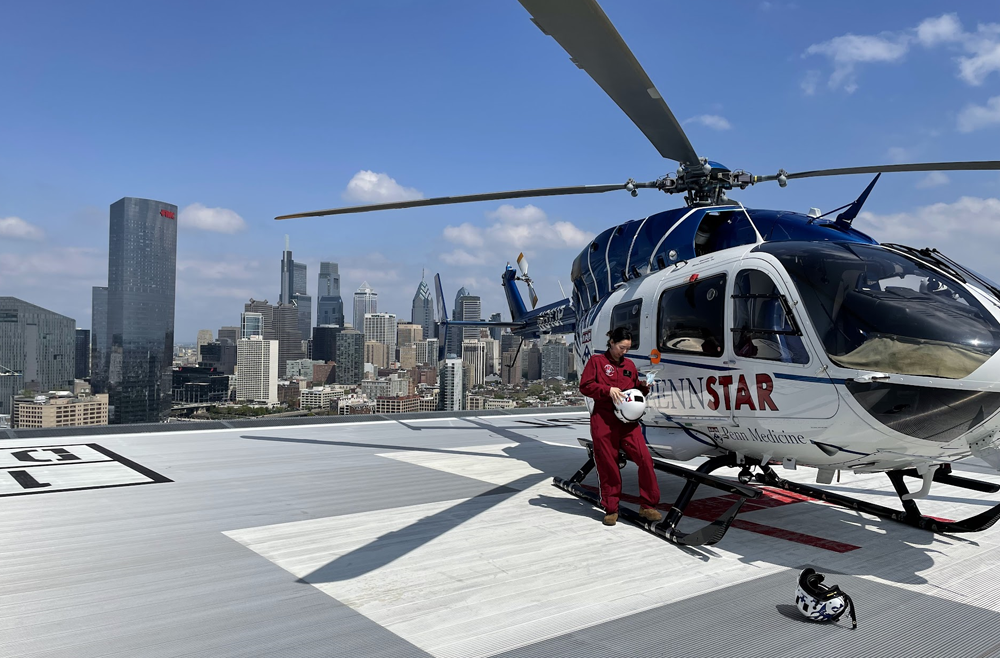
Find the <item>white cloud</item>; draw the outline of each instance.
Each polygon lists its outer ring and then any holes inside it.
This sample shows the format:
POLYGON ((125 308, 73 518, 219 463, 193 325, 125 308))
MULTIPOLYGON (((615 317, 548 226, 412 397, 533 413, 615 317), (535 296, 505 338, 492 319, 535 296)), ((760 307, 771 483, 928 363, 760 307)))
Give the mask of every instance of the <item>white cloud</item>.
POLYGON ((177 273, 193 275, 196 279, 221 280, 227 281, 238 280, 243 281, 252 280, 260 275, 263 264, 256 260, 251 261, 235 256, 207 260, 187 259, 177 261, 177 273))
POLYGON ((383 203, 419 199, 425 198, 421 192, 413 188, 403 187, 385 173, 378 173, 368 170, 361 170, 355 174, 349 182, 342 196, 348 200, 372 203, 383 203))
POLYGON ((14 239, 38 241, 44 239, 44 231, 40 228, 18 217, 8 217, 6 218, 0 218, 0 237, 14 239))
POLYGON ((467 222, 457 226, 447 226, 444 230, 444 237, 448 241, 468 247, 482 247, 484 242, 481 229, 467 222))
POLYGON ((889 147, 886 152, 888 159, 893 163, 901 163, 909 161, 913 159, 914 149, 906 147, 897 147, 889 147))
POLYGON ((454 251, 442 253, 440 257, 442 261, 449 265, 462 266, 489 265, 485 263, 478 257, 473 255, 462 249, 455 249, 454 251))
POLYGON ((992 254, 995 239, 1000 238, 1000 199, 994 198, 962 197, 953 203, 938 203, 917 208, 913 211, 886 215, 877 215, 867 211, 860 213, 855 226, 881 240, 899 242, 920 241, 915 246, 923 246, 928 241, 943 245, 943 250, 949 246, 954 255, 959 256, 976 247, 981 247, 992 254), (991 240, 976 240, 971 238, 988 238, 991 240))
POLYGON ((885 32, 879 35, 862 35, 846 34, 822 43, 812 45, 806 50, 805 55, 826 55, 833 62, 834 70, 829 79, 828 84, 831 89, 843 88, 851 94, 857 87, 854 75, 855 66, 862 63, 881 62, 896 62, 902 59, 909 49, 907 36, 885 32))
MULTIPOLYGON (((949 13, 923 20, 916 27, 895 32, 884 32, 877 35, 844 35, 808 47, 803 55, 825 55, 830 59, 834 69, 829 80, 830 89, 842 88, 851 93, 857 88, 855 69, 860 64, 878 62, 897 62, 902 60, 915 43, 929 49, 943 45, 964 51, 966 55, 955 58, 958 68, 958 76, 970 85, 979 86, 992 72, 1000 72, 1000 24, 979 24, 975 32, 965 32, 957 14, 949 13)), ((805 94, 810 95, 809 87, 804 86, 805 94)))
POLYGON ((924 19, 916 28, 916 35, 919 42, 923 45, 929 47, 944 43, 959 41, 964 33, 956 13, 942 15, 941 17, 924 19))
POLYGON ((989 99, 986 105, 982 106, 973 104, 967 105, 959 114, 957 120, 957 127, 960 133, 968 133, 980 129, 992 126, 1000 123, 1000 96, 996 96, 989 99))
POLYGON ((593 239, 593 234, 583 230, 568 221, 550 221, 544 211, 531 204, 521 207, 505 204, 485 214, 494 222, 489 227, 479 227, 467 222, 457 226, 447 226, 442 233, 446 240, 464 248, 441 254, 442 262, 453 265, 495 265, 499 250, 507 250, 509 259, 515 257, 519 251, 538 253, 545 250, 581 248, 593 239))
POLYGON ((91 285, 102 279, 106 281, 108 267, 107 252, 98 249, 79 247, 59 247, 33 252, 0 253, 0 285, 8 289, 39 282, 49 287, 52 277, 64 277, 69 281, 91 285))
POLYGON ((209 208, 199 203, 193 203, 181 210, 178 222, 181 227, 190 228, 228 234, 234 234, 245 229, 246 224, 242 217, 232 210, 224 208, 209 208))
POLYGON ((732 127, 729 121, 723 117, 718 115, 703 114, 688 119, 683 122, 684 124, 695 123, 702 125, 713 130, 722 131, 731 129, 732 127))
POLYGON ((820 72, 817 70, 811 70, 806 73, 806 75, 800 84, 800 87, 805 95, 810 96, 814 95, 817 89, 820 77, 820 72))
POLYGON ((927 176, 920 180, 916 185, 917 188, 922 189, 936 187, 949 184, 951 179, 945 174, 939 171, 934 171, 927 174, 927 176))

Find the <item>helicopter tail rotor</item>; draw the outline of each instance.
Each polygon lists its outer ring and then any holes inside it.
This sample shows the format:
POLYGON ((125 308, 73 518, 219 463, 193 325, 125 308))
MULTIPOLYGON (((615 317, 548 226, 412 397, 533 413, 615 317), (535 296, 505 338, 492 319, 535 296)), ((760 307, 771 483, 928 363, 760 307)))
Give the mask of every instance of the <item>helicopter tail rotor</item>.
POLYGON ((522 251, 519 255, 516 262, 520 275, 519 279, 526 283, 530 296, 532 308, 533 310, 537 305, 538 297, 533 287, 531 278, 528 275, 528 262, 522 251))

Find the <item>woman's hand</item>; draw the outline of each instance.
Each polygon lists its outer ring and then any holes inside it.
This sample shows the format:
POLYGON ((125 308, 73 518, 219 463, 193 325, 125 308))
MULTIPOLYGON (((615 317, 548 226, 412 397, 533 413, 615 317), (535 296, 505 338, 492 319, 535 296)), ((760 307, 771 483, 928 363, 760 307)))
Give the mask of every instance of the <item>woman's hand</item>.
POLYGON ((610 396, 612 400, 615 404, 619 404, 623 400, 624 396, 620 388, 612 387, 610 390, 610 396))

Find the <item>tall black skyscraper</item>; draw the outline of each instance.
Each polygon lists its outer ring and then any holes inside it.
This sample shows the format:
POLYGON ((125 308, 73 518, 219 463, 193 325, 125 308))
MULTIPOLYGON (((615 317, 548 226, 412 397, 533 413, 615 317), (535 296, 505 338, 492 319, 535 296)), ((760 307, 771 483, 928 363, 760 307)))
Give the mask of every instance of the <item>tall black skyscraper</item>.
POLYGON ((328 326, 320 326, 313 329, 313 344, 312 359, 322 361, 337 361, 337 336, 343 329, 342 327, 328 326))
POLYGON ((127 197, 111 205, 110 214, 107 331, 110 341, 108 364, 108 390, 113 411, 109 416, 114 424, 157 422, 167 417, 171 405, 176 266, 177 206, 159 201, 127 197))
POLYGON ((337 325, 343 328, 345 323, 343 302, 340 289, 339 265, 334 262, 321 262, 318 280, 316 326, 337 325))
POLYGON ((108 287, 92 287, 92 318, 91 341, 91 388, 94 393, 108 393, 108 376, 110 341, 107 329, 108 313, 108 287))
POLYGON ((88 379, 90 376, 90 355, 91 343, 90 330, 77 328, 75 334, 76 341, 75 360, 75 379, 88 379))

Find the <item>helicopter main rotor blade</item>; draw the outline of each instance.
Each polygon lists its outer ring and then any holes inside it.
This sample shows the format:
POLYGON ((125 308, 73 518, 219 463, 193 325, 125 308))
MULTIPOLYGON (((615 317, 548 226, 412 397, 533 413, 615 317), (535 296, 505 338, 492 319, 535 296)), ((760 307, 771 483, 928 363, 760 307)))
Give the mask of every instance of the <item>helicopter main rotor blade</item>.
POLYGON ((346 207, 278 216, 276 220, 367 212, 381 210, 395 209, 497 200, 564 195, 605 193, 610 191, 627 190, 632 191, 636 188, 655 188, 657 183, 637 183, 630 181, 623 184, 601 185, 590 185, 544 188, 433 198, 346 207))
POLYGON ((533 22, 546 34, 553 37, 568 54, 576 65, 588 73, 637 126, 663 157, 687 164, 699 164, 698 156, 680 125, 654 85, 596 0, 518 0, 532 16, 533 22))
MULTIPOLYGON (((814 177, 860 174, 939 171, 1000 170, 1000 161, 969 161, 965 162, 945 162, 897 164, 827 169, 784 174, 787 180, 814 177)), ((756 176, 754 182, 762 182, 776 180, 779 175, 772 175, 768 176, 756 176)))

